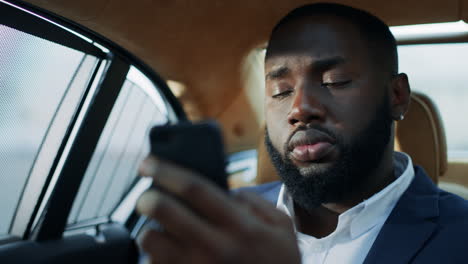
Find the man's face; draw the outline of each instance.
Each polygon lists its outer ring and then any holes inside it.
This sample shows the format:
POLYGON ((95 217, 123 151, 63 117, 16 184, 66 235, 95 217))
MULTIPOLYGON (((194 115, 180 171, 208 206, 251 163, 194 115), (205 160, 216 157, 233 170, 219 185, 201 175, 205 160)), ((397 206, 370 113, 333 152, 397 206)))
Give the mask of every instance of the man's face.
POLYGON ((325 202, 337 202, 344 199, 356 188, 362 188, 367 176, 376 168, 389 144, 391 133, 390 103, 388 86, 389 74, 382 72, 376 63, 371 58, 372 54, 357 28, 348 22, 334 17, 317 17, 296 20, 282 26, 271 40, 265 65, 266 81, 266 118, 267 128, 266 143, 273 161, 286 185, 296 201, 304 207, 314 207, 325 202))

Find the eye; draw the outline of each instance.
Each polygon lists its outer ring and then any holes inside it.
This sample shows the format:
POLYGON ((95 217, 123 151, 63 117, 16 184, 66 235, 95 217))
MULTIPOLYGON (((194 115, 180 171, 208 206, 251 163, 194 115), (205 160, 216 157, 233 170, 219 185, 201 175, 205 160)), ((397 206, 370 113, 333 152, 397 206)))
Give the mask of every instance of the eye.
POLYGON ((288 90, 272 95, 271 97, 275 99, 281 99, 285 98, 290 95, 292 94, 293 90, 288 90))
POLYGON ((349 80, 345 80, 347 81, 331 82, 324 82, 321 84, 323 88, 324 87, 331 89, 337 89, 344 88, 353 81, 349 80))
POLYGON ((294 86, 290 83, 286 81, 279 81, 281 82, 277 82, 267 83, 267 89, 271 91, 271 98, 276 99, 282 99, 287 97, 293 93, 294 91, 294 86))

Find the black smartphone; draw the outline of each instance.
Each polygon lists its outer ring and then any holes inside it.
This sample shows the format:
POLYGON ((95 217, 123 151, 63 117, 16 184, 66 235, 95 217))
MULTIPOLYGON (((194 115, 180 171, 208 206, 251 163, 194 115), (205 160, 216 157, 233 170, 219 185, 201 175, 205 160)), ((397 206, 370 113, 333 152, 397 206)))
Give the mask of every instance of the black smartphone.
POLYGON ((206 121, 197 123, 184 122, 153 127, 150 132, 151 154, 162 159, 167 160, 186 168, 194 171, 207 178, 221 188, 227 191, 228 189, 225 154, 223 141, 220 129, 218 125, 215 121, 206 121))

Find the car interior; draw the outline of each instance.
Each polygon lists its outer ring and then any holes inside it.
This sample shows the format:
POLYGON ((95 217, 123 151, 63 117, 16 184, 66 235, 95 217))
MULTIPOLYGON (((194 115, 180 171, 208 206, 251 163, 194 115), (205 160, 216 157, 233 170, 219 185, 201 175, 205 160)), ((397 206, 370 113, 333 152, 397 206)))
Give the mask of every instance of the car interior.
MULTIPOLYGON (((265 120, 263 110, 264 82, 263 61, 270 31, 279 19, 294 8, 313 1, 242 0, 236 1, 89 0, 75 1, 47 0, 0 0, 0 164, 5 172, 0 178, 0 263, 137 263, 138 249, 134 242, 145 228, 146 220, 133 212, 137 198, 152 184, 148 179, 137 177, 137 166, 149 152, 148 132, 153 125, 185 121, 216 120, 221 126, 225 144, 230 187, 235 188, 279 180, 264 145, 265 120)), ((337 2, 366 10, 381 18, 389 25, 397 40, 400 57, 400 70, 408 74, 412 91, 410 108, 403 121, 398 122, 395 129, 395 149, 410 154, 414 163, 423 167, 435 184, 444 190, 468 199, 468 124, 465 117, 468 113, 467 99, 468 25, 468 0, 386 1, 356 0, 335 0, 337 2)))

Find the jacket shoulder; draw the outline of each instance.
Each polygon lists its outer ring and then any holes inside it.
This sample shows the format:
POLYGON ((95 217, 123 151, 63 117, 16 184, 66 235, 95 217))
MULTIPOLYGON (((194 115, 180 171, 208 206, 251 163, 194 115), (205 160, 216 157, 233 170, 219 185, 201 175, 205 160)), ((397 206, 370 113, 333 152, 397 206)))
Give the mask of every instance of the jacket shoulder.
POLYGON ((468 201, 457 195, 448 192, 441 189, 433 183, 425 172, 423 168, 415 165, 415 178, 407 191, 412 193, 418 201, 425 199, 424 197, 433 197, 430 204, 436 206, 435 208, 438 212, 438 221, 441 226, 445 226, 448 228, 459 228, 461 223, 463 228, 468 230, 466 223, 468 220, 468 201))
POLYGON ((448 224, 452 225, 455 224, 460 224, 464 226, 468 229, 468 225, 465 223, 468 223, 468 201, 456 195, 439 189, 439 204, 438 202, 439 210, 439 217, 441 225, 448 224))

